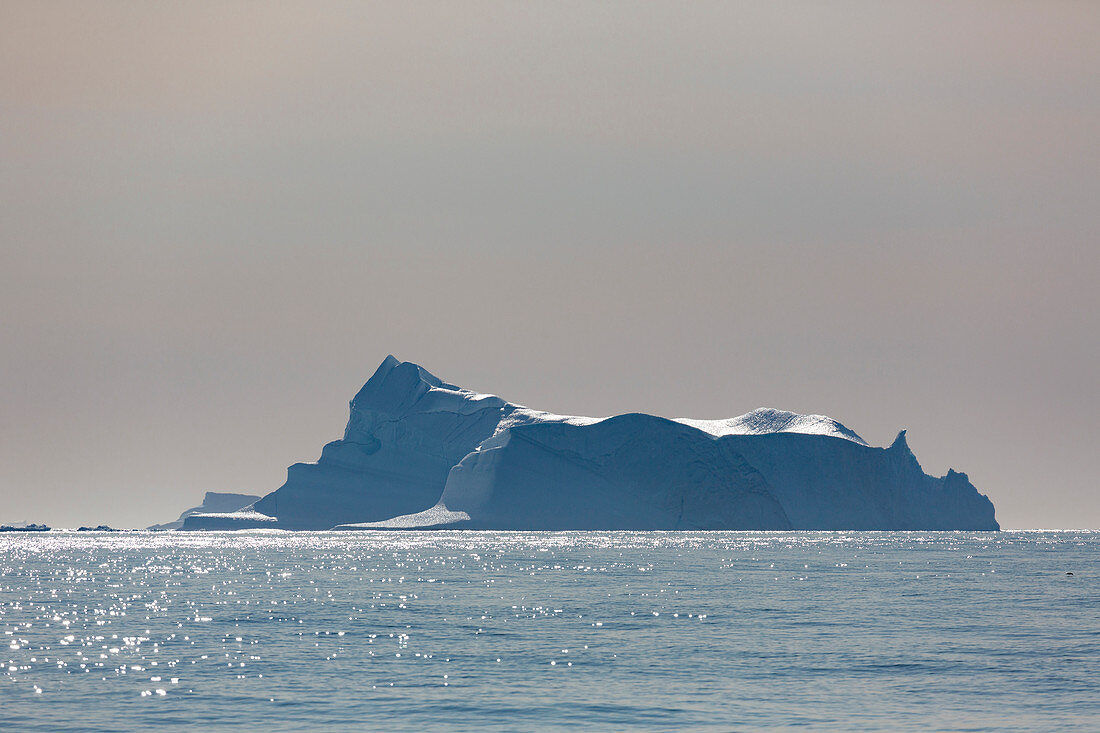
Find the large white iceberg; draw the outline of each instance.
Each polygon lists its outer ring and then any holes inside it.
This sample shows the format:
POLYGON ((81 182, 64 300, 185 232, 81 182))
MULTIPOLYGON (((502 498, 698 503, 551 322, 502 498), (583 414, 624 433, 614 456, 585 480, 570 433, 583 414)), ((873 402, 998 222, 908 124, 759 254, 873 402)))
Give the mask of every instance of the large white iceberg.
POLYGON ((443 382, 421 367, 389 356, 353 399, 344 438, 326 445, 317 463, 292 465, 284 485, 238 513, 195 514, 185 518, 184 529, 275 527, 287 529, 374 528, 569 529, 807 529, 835 530, 998 529, 992 503, 971 485, 966 475, 952 471, 940 479, 925 474, 906 444, 904 430, 889 448, 870 447, 855 433, 831 418, 762 408, 739 417, 722 420, 671 419, 635 413, 603 418, 565 416, 534 410, 443 382))

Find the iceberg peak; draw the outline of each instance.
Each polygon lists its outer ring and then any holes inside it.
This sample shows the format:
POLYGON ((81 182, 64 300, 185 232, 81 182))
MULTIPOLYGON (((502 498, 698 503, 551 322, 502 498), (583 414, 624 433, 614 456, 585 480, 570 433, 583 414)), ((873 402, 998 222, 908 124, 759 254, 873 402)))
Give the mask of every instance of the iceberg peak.
POLYGON ((910 464, 920 470, 920 463, 906 441, 907 430, 901 429, 887 450, 887 452, 898 457, 904 462, 910 464))
POLYGON ((810 414, 803 414, 772 408, 761 407, 743 415, 722 420, 700 420, 678 417, 676 421, 704 431, 716 436, 737 435, 761 435, 779 433, 795 433, 836 437, 864 445, 868 444, 857 434, 837 421, 824 415, 810 414))

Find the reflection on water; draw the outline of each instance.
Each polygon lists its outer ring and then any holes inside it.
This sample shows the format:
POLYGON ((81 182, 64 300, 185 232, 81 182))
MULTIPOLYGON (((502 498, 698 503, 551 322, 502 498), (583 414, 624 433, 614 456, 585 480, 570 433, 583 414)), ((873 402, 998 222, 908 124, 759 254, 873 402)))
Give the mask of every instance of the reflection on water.
POLYGON ((0 696, 11 730, 111 730, 144 726, 285 729, 317 728, 456 729, 750 729, 804 725, 816 729, 1049 729, 1096 725, 1100 712, 1100 534, 1081 532, 929 533, 581 533, 431 532, 294 533, 256 531, 229 533, 64 533, 0 535, 0 627, 4 631, 0 696))

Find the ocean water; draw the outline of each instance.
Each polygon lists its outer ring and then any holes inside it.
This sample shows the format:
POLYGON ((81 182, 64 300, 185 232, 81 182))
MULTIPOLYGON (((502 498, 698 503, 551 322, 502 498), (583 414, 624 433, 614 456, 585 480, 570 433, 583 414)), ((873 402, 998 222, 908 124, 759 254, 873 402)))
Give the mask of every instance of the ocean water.
POLYGON ((0 627, 3 631, 0 707, 6 731, 175 729, 200 730, 746 730, 804 728, 815 730, 1100 730, 1100 532, 909 533, 815 532, 584 533, 429 532, 295 533, 255 531, 224 533, 52 533, 0 535, 0 627))

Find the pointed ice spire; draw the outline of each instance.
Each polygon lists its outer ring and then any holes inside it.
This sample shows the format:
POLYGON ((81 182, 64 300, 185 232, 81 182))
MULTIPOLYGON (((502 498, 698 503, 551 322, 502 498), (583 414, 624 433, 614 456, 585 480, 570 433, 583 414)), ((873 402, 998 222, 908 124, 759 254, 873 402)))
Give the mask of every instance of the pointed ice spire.
POLYGON ((888 452, 896 454, 901 458, 910 461, 919 469, 920 465, 915 455, 908 445, 906 437, 906 430, 902 429, 888 449, 888 452))
POLYGON ((906 429, 900 430, 890 447, 890 450, 903 450, 907 452, 911 452, 908 446, 906 438, 906 429))

